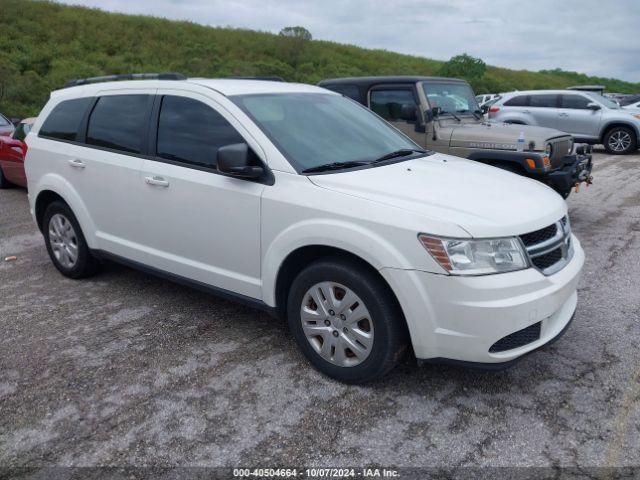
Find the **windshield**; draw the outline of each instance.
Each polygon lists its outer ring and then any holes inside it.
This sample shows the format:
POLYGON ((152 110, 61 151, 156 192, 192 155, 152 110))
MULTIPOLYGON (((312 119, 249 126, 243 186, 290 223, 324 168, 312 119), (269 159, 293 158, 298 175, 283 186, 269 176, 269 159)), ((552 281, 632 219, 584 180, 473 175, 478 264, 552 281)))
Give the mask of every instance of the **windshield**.
POLYGON ((474 93, 468 84, 462 83, 451 83, 423 82, 422 87, 431 107, 440 107, 443 112, 448 112, 458 114, 470 114, 475 111, 480 110, 474 93))
POLYGON ((339 95, 319 93, 282 93, 278 94, 255 94, 230 97, 265 133, 287 159, 299 172, 325 164, 370 161, 397 150, 419 148, 416 144, 360 104, 339 95))
POLYGON ((595 92, 583 92, 590 97, 603 105, 608 108, 615 109, 620 109, 620 106, 615 102, 595 92))

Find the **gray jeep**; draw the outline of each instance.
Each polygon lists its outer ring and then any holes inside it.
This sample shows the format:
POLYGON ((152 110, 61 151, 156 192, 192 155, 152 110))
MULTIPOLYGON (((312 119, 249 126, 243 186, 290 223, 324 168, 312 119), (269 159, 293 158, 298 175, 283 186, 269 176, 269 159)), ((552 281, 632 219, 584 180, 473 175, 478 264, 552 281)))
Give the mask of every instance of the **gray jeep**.
POLYGON ((586 145, 574 147, 573 136, 554 129, 522 125, 511 125, 485 122, 472 89, 466 81, 452 78, 412 76, 394 76, 390 77, 356 77, 322 80, 319 86, 338 92, 357 101, 372 110, 425 148, 474 160, 508 170, 540 181, 552 187, 565 198, 582 182, 591 183, 591 147, 586 145), (524 141, 517 142, 523 133, 524 141))

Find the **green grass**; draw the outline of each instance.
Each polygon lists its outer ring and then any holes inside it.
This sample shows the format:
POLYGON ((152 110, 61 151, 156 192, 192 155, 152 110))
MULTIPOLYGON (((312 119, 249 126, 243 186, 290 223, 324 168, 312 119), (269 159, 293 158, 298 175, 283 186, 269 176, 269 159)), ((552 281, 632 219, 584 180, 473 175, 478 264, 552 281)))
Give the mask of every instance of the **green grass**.
MULTIPOLYGON (((59 88, 69 79, 114 73, 176 71, 192 76, 277 75, 287 80, 314 83, 324 78, 342 76, 400 74, 436 75, 443 62, 425 58, 322 41, 309 41, 301 48, 292 45, 290 40, 269 33, 229 28, 214 28, 183 21, 179 22, 153 17, 116 14, 88 8, 65 6, 49 2, 26 0, 0 0, 0 110, 7 115, 20 117, 37 114, 48 98, 50 91, 59 88)), ((472 82, 477 92, 507 91, 516 89, 561 88, 580 83, 596 83, 605 85, 609 91, 640 92, 640 85, 613 79, 594 78, 576 73, 557 70, 540 72, 518 71, 489 66, 484 76, 472 82)))

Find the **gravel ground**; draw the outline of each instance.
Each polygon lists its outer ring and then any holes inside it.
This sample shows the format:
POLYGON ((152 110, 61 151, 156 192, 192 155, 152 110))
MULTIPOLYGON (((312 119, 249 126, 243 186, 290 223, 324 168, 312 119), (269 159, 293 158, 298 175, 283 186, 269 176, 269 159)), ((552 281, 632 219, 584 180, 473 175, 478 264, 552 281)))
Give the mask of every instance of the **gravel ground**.
POLYGON ((315 372, 298 351, 283 324, 261 313, 121 266, 109 265, 93 279, 76 281, 63 278, 50 263, 41 237, 29 215, 25 190, 0 190, 0 467, 95 466, 342 466, 346 465, 419 466, 640 466, 640 155, 613 158, 599 152, 595 157, 595 185, 569 197, 572 224, 587 253, 575 321, 562 340, 527 357, 510 370, 494 373, 434 365, 419 367, 409 359, 378 384, 346 387, 315 372), (3 262, 6 255, 17 255, 17 261, 3 262))

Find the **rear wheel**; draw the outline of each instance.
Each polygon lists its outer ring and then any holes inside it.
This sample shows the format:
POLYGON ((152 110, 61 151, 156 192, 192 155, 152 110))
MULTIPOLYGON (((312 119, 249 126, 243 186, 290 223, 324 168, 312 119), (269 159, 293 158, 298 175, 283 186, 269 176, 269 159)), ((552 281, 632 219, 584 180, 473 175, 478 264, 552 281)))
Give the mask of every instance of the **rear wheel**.
POLYGON ((359 383, 371 381, 384 375, 394 367, 407 347, 407 333, 402 312, 387 285, 374 273, 359 263, 338 258, 327 258, 311 264, 296 277, 289 292, 287 308, 289 326, 299 346, 312 365, 324 374, 341 381, 351 383, 359 383))
POLYGON ((46 245, 49 255, 55 267, 65 276, 76 279, 90 276, 97 271, 99 263, 91 254, 82 232, 75 216, 67 204, 61 201, 55 201, 48 206, 44 214, 42 227, 46 245))
POLYGON ((632 153, 634 151, 638 149, 637 139, 636 135, 632 128, 621 126, 619 127, 615 127, 608 131, 603 139, 603 143, 607 152, 616 155, 632 153))

